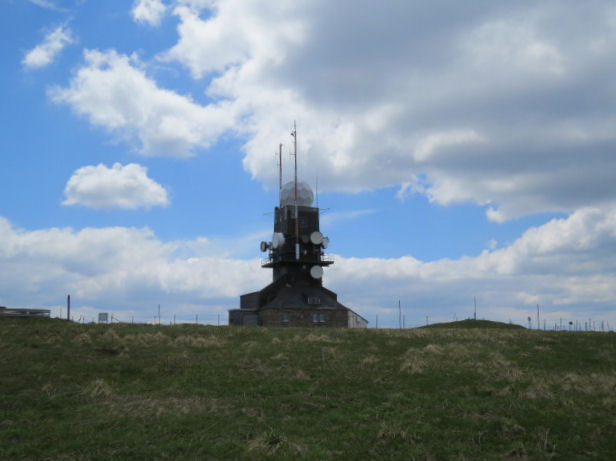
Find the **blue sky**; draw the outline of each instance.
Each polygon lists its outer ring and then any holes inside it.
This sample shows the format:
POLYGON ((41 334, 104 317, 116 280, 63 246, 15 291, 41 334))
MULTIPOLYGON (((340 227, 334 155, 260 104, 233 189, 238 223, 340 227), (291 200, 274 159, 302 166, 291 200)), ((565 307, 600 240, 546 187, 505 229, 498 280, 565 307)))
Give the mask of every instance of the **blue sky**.
POLYGON ((278 177, 275 152, 283 142, 284 179, 292 178, 291 129, 298 120, 299 177, 318 189, 324 235, 329 235, 336 263, 325 272, 324 281, 347 305, 380 326, 397 326, 397 302, 401 300, 408 326, 470 316, 475 295, 481 317, 524 324, 539 303, 548 327, 561 319, 616 324, 616 265, 611 257, 616 247, 616 86, 616 8, 612 2, 453 2, 389 2, 385 5, 340 1, 190 0, 103 2, 83 0, 3 0, 0 4, 1 110, 0 173, 0 305, 47 307, 57 315, 71 292, 75 317, 90 320, 100 311, 112 312, 116 318, 151 322, 160 303, 165 318, 215 323, 239 303, 240 294, 261 288, 272 278, 269 270, 260 268, 259 242, 270 238, 278 177))

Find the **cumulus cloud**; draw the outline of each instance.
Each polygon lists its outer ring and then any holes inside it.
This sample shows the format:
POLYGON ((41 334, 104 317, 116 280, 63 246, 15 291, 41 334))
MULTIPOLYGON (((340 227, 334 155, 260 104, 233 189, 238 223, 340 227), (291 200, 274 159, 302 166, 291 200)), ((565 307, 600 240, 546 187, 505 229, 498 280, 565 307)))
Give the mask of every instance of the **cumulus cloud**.
MULTIPOLYGON (((616 325, 613 301, 616 297, 616 262, 612 256, 616 250, 616 208, 605 211, 594 208, 584 208, 563 219, 555 219, 539 227, 531 228, 509 246, 454 260, 449 259, 427 262, 408 256, 397 258, 346 258, 337 256, 334 266, 325 271, 324 285, 339 293, 341 301, 372 321, 379 314, 380 325, 395 326, 397 321, 397 301, 401 299, 409 325, 421 325, 427 315, 433 321, 472 316, 473 296, 477 297, 479 317, 525 324, 526 317, 540 304, 543 318, 548 319, 550 327, 561 318, 572 320, 608 320, 612 326, 616 325)), ((227 241, 220 245, 204 237, 191 240, 163 242, 149 229, 114 227, 105 228, 24 230, 15 228, 8 220, 0 217, 0 282, 1 304, 47 305, 71 293, 75 303, 132 314, 139 320, 147 319, 156 303, 163 303, 167 312, 178 311, 187 306, 211 306, 224 316, 226 309, 237 307, 239 295, 261 288, 271 281, 271 271, 259 268, 259 259, 240 259, 227 252, 235 246, 227 241)))
POLYGON ((62 50, 67 45, 74 42, 71 31, 63 26, 59 26, 48 34, 47 34, 42 43, 27 52, 22 61, 22 65, 29 70, 38 69, 49 65, 62 50))
POLYGON ((260 261, 234 259, 202 237, 189 241, 162 242, 147 228, 140 229, 119 227, 87 228, 77 231, 70 228, 57 228, 28 231, 15 228, 4 218, 0 218, 0 269, 3 275, 0 281, 1 303, 9 305, 21 304, 46 305, 65 298, 70 292, 76 306, 82 304, 104 309, 113 308, 120 312, 138 312, 141 320, 149 315, 149 310, 158 303, 168 306, 177 306, 185 304, 219 304, 223 298, 233 306, 237 304, 236 298, 246 289, 255 289, 267 282, 268 276, 264 271, 254 271, 260 261))
POLYGON ((82 167, 75 171, 67 183, 64 191, 65 199, 62 205, 81 205, 92 208, 101 209, 120 208, 124 209, 149 208, 155 206, 165 206, 169 204, 168 192, 162 186, 147 176, 147 168, 137 164, 131 163, 124 166, 116 162, 110 169, 103 164, 82 167))
POLYGON ((54 102, 69 105, 77 114, 87 117, 92 124, 105 128, 119 137, 131 141, 136 139, 139 150, 143 155, 189 156, 195 148, 207 148, 234 123, 235 117, 233 104, 223 101, 205 106, 198 105, 190 98, 159 87, 143 70, 136 55, 126 56, 113 51, 85 50, 85 65, 77 70, 68 88, 52 87, 48 94, 54 102))
MULTIPOLYGON (((542 226, 530 229, 509 246, 491 251, 487 250, 476 256, 425 262, 409 256, 398 258, 336 258, 336 267, 327 274, 330 286, 345 295, 345 301, 352 305, 362 306, 371 316, 394 308, 398 299, 402 299, 416 322, 427 315, 434 319, 449 320, 456 314, 461 317, 472 313, 473 297, 477 296, 483 308, 482 317, 507 321, 513 311, 530 312, 538 303, 551 322, 566 314, 569 318, 590 316, 615 322, 612 303, 616 295, 616 264, 611 256, 616 248, 616 208, 606 212, 591 208, 578 210, 566 219, 555 219, 542 226)), ((513 319, 522 324, 525 317, 513 319)))
POLYGON ((167 7, 165 5, 161 0, 136 0, 131 11, 132 16, 135 21, 141 23, 146 23, 152 26, 156 26, 159 25, 165 13, 167 7))
POLYGON ((183 1, 173 10, 179 21, 177 43, 159 57, 164 60, 180 62, 197 79, 204 79, 211 98, 231 101, 242 115, 235 128, 246 136, 244 167, 265 184, 275 184, 276 174, 270 162, 271 147, 286 139, 293 119, 299 120, 300 170, 307 177, 314 177, 317 170, 323 189, 359 190, 398 185, 407 191, 414 178, 423 177, 422 187, 412 189, 441 205, 470 202, 488 206, 488 219, 499 221, 545 211, 571 212, 583 206, 614 204, 616 191, 609 183, 616 173, 614 115, 606 106, 614 97, 612 76, 616 71, 616 7, 609 1, 596 1, 591 8, 578 2, 519 2, 514 5, 448 2, 436 4, 396 1, 384 5, 371 3, 316 1, 290 5, 282 0, 183 1))

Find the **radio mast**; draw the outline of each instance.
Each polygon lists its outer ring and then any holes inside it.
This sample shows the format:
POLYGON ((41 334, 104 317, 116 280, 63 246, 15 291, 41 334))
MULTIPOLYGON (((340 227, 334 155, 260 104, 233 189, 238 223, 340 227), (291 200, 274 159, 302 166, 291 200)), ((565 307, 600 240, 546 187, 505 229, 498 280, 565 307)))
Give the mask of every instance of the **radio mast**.
POLYGON ((297 136, 296 123, 294 120, 294 128, 291 134, 294 139, 294 186, 295 190, 294 193, 295 221, 295 233, 296 241, 295 250, 296 260, 299 260, 300 253, 299 236, 298 213, 297 197, 298 193, 297 174, 297 136))
POLYGON ((279 159, 278 163, 279 167, 279 192, 282 188, 282 148, 283 146, 281 142, 279 145, 279 159))

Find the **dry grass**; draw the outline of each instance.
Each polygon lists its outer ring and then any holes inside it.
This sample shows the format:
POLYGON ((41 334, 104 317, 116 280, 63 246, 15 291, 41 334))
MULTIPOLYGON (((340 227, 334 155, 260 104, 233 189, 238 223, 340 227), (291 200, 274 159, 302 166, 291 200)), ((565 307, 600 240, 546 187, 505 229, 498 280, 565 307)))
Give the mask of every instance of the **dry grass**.
POLYGON ((616 450, 613 434, 616 429, 616 335, 573 333, 553 334, 533 331, 396 330, 373 331, 229 328, 195 326, 81 325, 51 321, 21 323, 13 321, 2 324, 0 366, 0 459, 283 459, 322 460, 345 459, 567 459, 572 452, 582 459, 609 459, 616 450))
POLYGON ((108 397, 112 395, 112 387, 101 378, 98 378, 87 384, 87 386, 83 389, 83 393, 93 398, 108 397))

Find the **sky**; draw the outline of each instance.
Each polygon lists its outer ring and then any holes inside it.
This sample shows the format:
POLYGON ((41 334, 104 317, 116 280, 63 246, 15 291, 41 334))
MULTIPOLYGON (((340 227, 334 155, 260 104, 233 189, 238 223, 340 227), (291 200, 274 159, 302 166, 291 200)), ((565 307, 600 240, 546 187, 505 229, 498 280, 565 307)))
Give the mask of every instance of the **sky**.
POLYGON ((328 238, 335 263, 324 271, 324 285, 338 293, 340 301, 379 327, 399 327, 399 302, 406 327, 473 317, 476 302, 478 318, 536 326, 539 305, 539 326, 568 328, 569 322, 605 329, 616 327, 616 4, 612 1, 393 1, 171 0, 101 1, 87 0, 0 0, 0 306, 50 308, 53 316, 66 315, 66 296, 71 294, 73 319, 90 322, 102 311, 121 321, 155 322, 160 304, 162 322, 227 323, 227 310, 239 307, 239 295, 262 288, 271 281, 271 270, 261 268, 260 240, 271 240, 274 207, 278 204, 278 148, 281 143, 284 181, 293 178, 292 129, 297 122, 298 176, 317 192, 322 231, 328 238))

